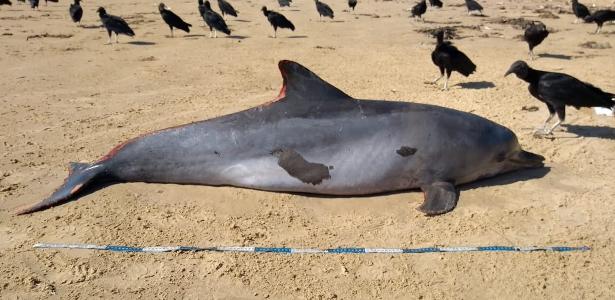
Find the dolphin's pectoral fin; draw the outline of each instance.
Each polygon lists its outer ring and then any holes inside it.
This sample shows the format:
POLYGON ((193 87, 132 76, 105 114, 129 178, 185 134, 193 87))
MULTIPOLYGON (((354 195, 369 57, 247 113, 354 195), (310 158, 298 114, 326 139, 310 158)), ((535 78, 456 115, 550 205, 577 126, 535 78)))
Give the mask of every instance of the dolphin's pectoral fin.
POLYGON ((429 216, 444 214, 453 210, 456 206, 459 194, 454 185, 448 182, 436 182, 429 185, 422 186, 421 189, 424 193, 425 199, 422 205, 417 209, 429 216))

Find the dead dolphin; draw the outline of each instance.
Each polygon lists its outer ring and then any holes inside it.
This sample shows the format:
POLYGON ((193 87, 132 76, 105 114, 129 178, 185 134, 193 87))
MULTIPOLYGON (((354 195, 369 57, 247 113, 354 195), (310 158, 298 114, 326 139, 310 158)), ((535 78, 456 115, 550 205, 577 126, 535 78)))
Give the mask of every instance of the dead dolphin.
POLYGON ((425 201, 418 209, 428 215, 442 214, 452 210, 456 205, 458 197, 457 185, 519 169, 543 166, 544 157, 522 150, 511 130, 479 116, 451 109, 425 104, 369 100, 356 100, 320 78, 300 64, 290 61, 281 61, 279 65, 284 81, 279 97, 270 103, 243 111, 178 127, 161 130, 125 142, 94 163, 71 163, 69 176, 61 187, 48 198, 17 213, 24 214, 42 210, 78 197, 76 193, 92 183, 104 181, 191 184, 219 186, 225 185, 272 191, 294 192, 333 195, 362 195, 419 188, 425 193, 425 201))

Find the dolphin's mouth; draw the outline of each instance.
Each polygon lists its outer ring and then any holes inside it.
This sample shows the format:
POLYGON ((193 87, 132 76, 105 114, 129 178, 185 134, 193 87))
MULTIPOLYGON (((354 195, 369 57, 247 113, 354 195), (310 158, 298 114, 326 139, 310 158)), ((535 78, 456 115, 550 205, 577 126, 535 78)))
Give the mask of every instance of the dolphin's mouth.
POLYGON ((508 158, 509 162, 518 167, 527 168, 536 168, 543 167, 545 158, 542 156, 537 154, 522 150, 521 150, 514 155, 508 158))

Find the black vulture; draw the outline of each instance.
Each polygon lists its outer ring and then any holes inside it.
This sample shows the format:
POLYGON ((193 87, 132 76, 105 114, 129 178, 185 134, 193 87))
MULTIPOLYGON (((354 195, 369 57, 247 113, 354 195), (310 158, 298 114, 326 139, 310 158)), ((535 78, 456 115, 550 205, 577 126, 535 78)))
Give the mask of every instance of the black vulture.
POLYGON ((225 14, 231 15, 232 16, 237 17, 237 12, 232 5, 228 2, 224 0, 218 0, 218 4, 219 8, 222 13, 222 16, 225 16, 225 14))
POLYGON ((60 1, 58 0, 45 0, 45 6, 49 5, 48 4, 47 2, 52 2, 57 3, 60 1))
POLYGON ((572 0, 572 9, 573 13, 576 17, 575 23, 577 23, 579 19, 584 20, 584 18, 590 15, 589 9, 584 5, 578 2, 578 0, 572 0))
POLYGON ((535 57, 533 51, 533 49, 541 43, 549 34, 549 32, 546 27, 545 24, 539 21, 534 21, 526 27, 524 34, 524 40, 528 43, 530 59, 534 59, 535 57))
POLYGON ((429 0, 430 6, 435 7, 443 8, 441 7, 443 7, 443 2, 440 0, 429 0))
POLYGON ((29 0, 30 5, 33 10, 37 8, 38 8, 39 4, 39 0, 29 0))
POLYGON ((422 15, 426 12, 427 8, 426 0, 422 0, 422 1, 416 4, 411 10, 411 17, 415 18, 416 17, 418 16, 421 20, 422 19, 422 15))
POLYGON ((217 31, 220 31, 230 36, 231 31, 229 30, 227 25, 221 15, 211 9, 210 1, 205 1, 204 4, 205 11, 202 16, 205 22, 208 26, 210 30, 210 39, 212 36, 217 38, 217 31))
POLYGON ((0 5, 7 5, 12 6, 12 2, 11 4, 10 0, 0 0, 0 5))
POLYGON ((473 0, 465 0, 465 2, 468 12, 468 14, 470 14, 474 11, 477 11, 481 14, 479 15, 483 15, 483 8, 477 1, 473 0))
POLYGON ((578 109, 582 107, 602 107, 612 109, 615 107, 614 95, 610 93, 605 92, 589 83, 583 82, 567 74, 543 71, 532 69, 528 64, 523 61, 515 61, 504 75, 506 76, 513 73, 519 78, 529 83, 529 90, 530 94, 542 102, 546 104, 549 111, 549 116, 542 127, 536 131, 536 134, 541 135, 549 134, 559 125, 565 120, 565 106, 572 106, 578 109), (557 112, 558 121, 548 129, 547 126, 557 112))
POLYGON ((334 18, 334 13, 332 9, 325 3, 318 0, 315 0, 316 7, 320 18, 324 17, 328 17, 332 19, 334 18))
POLYGON ((278 0, 278 3, 280 7, 290 7, 290 2, 291 4, 292 0, 278 0))
POLYGON ((74 23, 80 23, 81 20, 83 15, 83 10, 81 6, 80 5, 80 1, 82 0, 74 0, 74 4, 70 4, 69 11, 70 16, 74 23))
POLYGON ((266 6, 263 6, 262 9, 263 14, 265 15, 272 26, 273 26, 274 30, 274 39, 276 36, 277 28, 287 28, 292 30, 293 32, 295 29, 295 27, 292 22, 291 22, 283 15, 277 12, 270 10, 268 10, 266 6))
POLYGON ((357 0, 348 0, 348 5, 350 9, 354 12, 356 6, 358 2, 357 0))
POLYGON ((466 77, 475 72, 476 66, 465 54, 460 51, 448 41, 444 42, 444 31, 440 30, 436 33, 437 45, 431 55, 433 63, 440 68, 441 76, 432 82, 433 84, 437 83, 440 79, 446 75, 444 87, 444 91, 448 89, 448 81, 453 71, 456 71, 466 77))
POLYGON ((615 21, 615 11, 611 10, 599 10, 590 15, 585 17, 585 22, 594 22, 597 24, 597 28, 595 32, 596 34, 601 32, 602 27, 604 22, 611 21, 615 21))
POLYGON ((116 34, 116 43, 119 43, 119 34, 124 34, 131 37, 135 36, 135 33, 123 19, 117 16, 107 14, 106 10, 102 7, 98 7, 97 11, 102 22, 108 33, 109 39, 107 44, 111 44, 111 40, 112 32, 116 34))
POLYGON ((164 3, 160 3, 158 8, 161 16, 163 20, 167 23, 171 31, 171 37, 173 37, 173 29, 174 27, 189 33, 190 31, 191 24, 185 22, 178 16, 169 9, 164 3))

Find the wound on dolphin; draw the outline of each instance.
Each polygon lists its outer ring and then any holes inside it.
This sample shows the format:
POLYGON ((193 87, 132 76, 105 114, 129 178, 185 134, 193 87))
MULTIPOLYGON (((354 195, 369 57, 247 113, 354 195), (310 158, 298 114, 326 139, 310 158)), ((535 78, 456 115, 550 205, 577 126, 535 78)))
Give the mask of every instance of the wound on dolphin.
POLYGON ((284 169, 288 174, 300 180, 305 183, 316 185, 320 184, 323 180, 331 178, 329 171, 329 167, 323 164, 309 162, 293 149, 279 149, 272 151, 272 154, 278 158, 278 165, 284 169))
POLYGON ((407 157, 413 155, 417 152, 417 149, 415 148, 410 147, 406 146, 403 146, 397 150, 396 149, 396 153, 403 157, 407 157))

